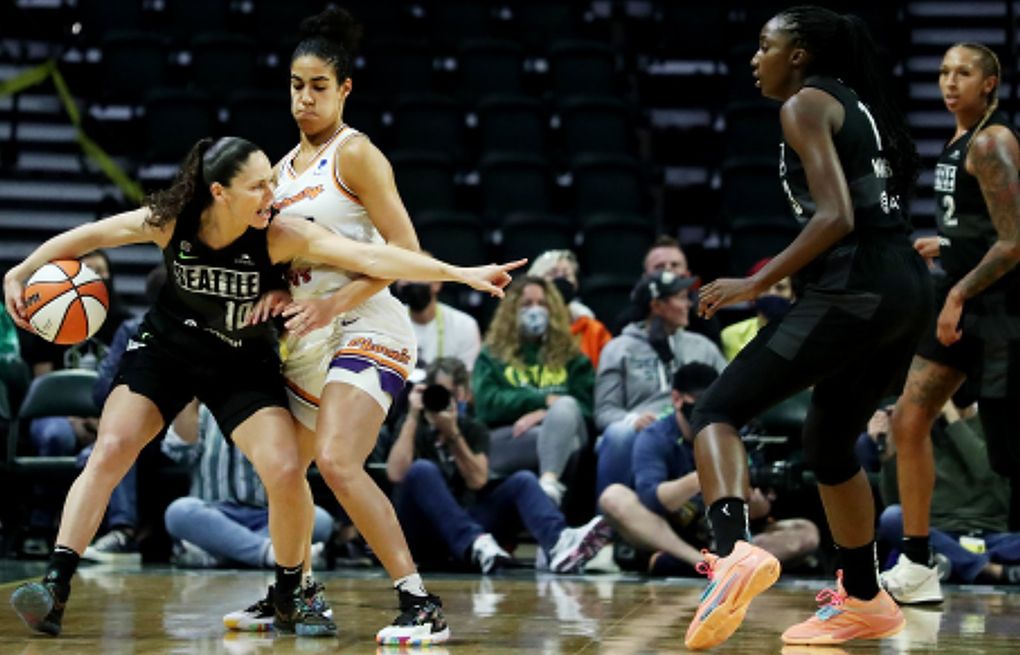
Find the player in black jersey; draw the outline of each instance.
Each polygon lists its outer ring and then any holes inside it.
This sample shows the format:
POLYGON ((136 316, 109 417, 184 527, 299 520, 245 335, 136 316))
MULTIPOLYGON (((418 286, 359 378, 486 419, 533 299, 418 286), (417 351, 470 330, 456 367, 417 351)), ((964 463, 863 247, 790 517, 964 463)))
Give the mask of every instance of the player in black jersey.
POLYGON ((897 447, 897 474, 903 517, 902 555, 894 568, 882 574, 883 585, 901 603, 939 602, 943 597, 929 547, 929 518, 935 475, 930 432, 943 406, 967 380, 968 394, 977 398, 992 469, 1013 481, 1009 530, 1020 530, 1020 442, 1014 434, 1020 423, 1020 282, 1016 264, 1020 254, 1020 145, 1005 113, 998 109, 997 93, 1002 73, 997 56, 981 44, 963 43, 949 47, 940 66, 939 85, 947 108, 955 117, 957 127, 938 160, 935 177, 938 236, 919 239, 915 246, 926 258, 939 258, 945 275, 936 279, 942 311, 925 334, 893 414, 891 432, 897 447))
POLYGON ((96 532, 111 493, 146 444, 195 397, 208 405, 224 432, 252 462, 266 488, 270 511, 270 531, 277 563, 275 603, 277 628, 312 636, 333 634, 337 627, 300 591, 305 535, 311 532, 310 516, 291 508, 307 506, 310 496, 281 375, 276 336, 271 324, 248 321, 251 314, 280 314, 289 300, 281 274, 274 265, 299 258, 381 278, 459 281, 499 296, 510 279, 507 271, 523 264, 461 268, 392 246, 354 242, 297 217, 279 217, 271 222, 271 165, 263 151, 245 140, 227 136, 217 141, 203 139, 192 148, 171 188, 148 197, 143 207, 75 228, 48 240, 4 276, 5 308, 20 327, 32 330, 24 317, 23 284, 28 275, 49 260, 78 257, 89 251, 148 241, 161 247, 170 278, 124 356, 101 416, 95 449, 68 494, 54 551, 42 582, 20 585, 12 596, 12 605, 31 629, 57 635, 79 557, 96 532))
POLYGON ((890 107, 882 87, 874 43, 861 19, 815 7, 797 7, 780 12, 764 26, 751 66, 763 95, 782 102, 781 184, 803 229, 795 240, 757 273, 745 279, 719 279, 702 288, 698 310, 709 317, 725 305, 752 299, 783 277, 796 275, 804 292, 786 315, 760 331, 700 399, 693 416, 697 467, 716 542, 716 553, 707 555, 703 568, 711 580, 684 640, 689 648, 707 648, 723 642, 739 625, 752 598, 769 587, 780 573, 774 557, 749 543, 746 500, 749 490, 747 456, 736 429, 754 416, 797 391, 813 386, 812 401, 802 434, 806 463, 814 470, 834 541, 838 544, 843 576, 823 598, 829 603, 810 619, 786 630, 781 637, 786 643, 813 644, 886 636, 902 629, 903 617, 895 602, 878 585, 874 544, 874 504, 870 486, 854 455, 854 442, 889 386, 901 384, 913 351, 934 307, 929 275, 922 258, 913 250, 899 202, 915 177, 917 156, 903 116, 890 107))

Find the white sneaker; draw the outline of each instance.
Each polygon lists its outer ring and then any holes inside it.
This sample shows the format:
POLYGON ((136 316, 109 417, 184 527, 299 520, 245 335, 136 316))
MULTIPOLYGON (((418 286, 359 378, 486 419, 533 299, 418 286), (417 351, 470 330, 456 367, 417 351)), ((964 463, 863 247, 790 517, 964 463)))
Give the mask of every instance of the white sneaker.
POLYGON ((584 573, 620 573, 621 569, 614 559, 614 548, 612 543, 607 543, 597 552, 595 556, 588 560, 584 566, 584 573))
POLYGON ((512 556, 499 545, 490 533, 484 533, 475 539, 472 545, 472 559, 477 565, 482 574, 488 574, 494 569, 513 560, 512 556))
POLYGON ((566 491, 566 487, 560 481, 547 477, 539 477, 539 485, 544 493, 550 498, 557 507, 560 507, 564 495, 566 491))
POLYGON ((596 516, 580 528, 567 528, 562 531, 556 545, 549 551, 549 567, 551 571, 558 573, 572 573, 582 571, 586 563, 594 557, 610 540, 612 533, 611 527, 602 516, 596 516))
POLYGON ((879 575, 881 584, 898 603, 904 604, 941 603, 944 599, 939 580, 939 572, 937 566, 929 567, 912 562, 906 555, 901 554, 895 566, 879 575))

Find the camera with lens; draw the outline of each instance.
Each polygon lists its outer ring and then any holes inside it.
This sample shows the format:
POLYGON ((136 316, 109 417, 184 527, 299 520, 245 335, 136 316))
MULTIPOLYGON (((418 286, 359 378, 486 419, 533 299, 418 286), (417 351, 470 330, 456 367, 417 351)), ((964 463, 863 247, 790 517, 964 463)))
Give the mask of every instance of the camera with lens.
POLYGON ((451 392, 445 386, 438 384, 430 384, 422 391, 422 402, 425 410, 436 413, 444 411, 449 408, 452 396, 451 392))
POLYGON ((772 489, 781 495, 798 491, 804 487, 804 468, 802 464, 785 460, 753 464, 749 468, 751 488, 772 489))

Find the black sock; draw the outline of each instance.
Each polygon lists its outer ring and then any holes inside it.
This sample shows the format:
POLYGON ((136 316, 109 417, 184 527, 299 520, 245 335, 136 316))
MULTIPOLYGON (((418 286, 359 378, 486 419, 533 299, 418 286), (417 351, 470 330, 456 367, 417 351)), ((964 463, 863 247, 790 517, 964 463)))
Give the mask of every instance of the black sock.
POLYGON ((80 560, 80 556, 70 548, 57 545, 52 552, 46 574, 43 578, 45 582, 53 583, 58 591, 59 601, 65 602, 69 593, 70 583, 80 560))
POLYGON ((295 592, 301 584, 303 569, 303 562, 293 567, 289 568, 278 565, 275 566, 276 575, 275 590, 275 602, 279 608, 281 601, 288 602, 293 598, 295 592))
POLYGON ((929 537, 928 535, 922 537, 914 536, 903 536, 900 545, 900 550, 911 562, 925 566, 930 567, 934 564, 930 548, 929 537))
POLYGON ((842 565, 843 573, 843 586, 848 595, 860 600, 866 601, 874 598, 879 592, 877 565, 877 558, 874 540, 867 545, 856 548, 846 548, 837 545, 838 554, 842 565))
POLYGON ((714 536, 716 544, 716 554, 721 557, 726 557, 731 553, 736 541, 741 540, 750 541, 747 511, 747 505, 742 498, 729 497, 719 499, 712 503, 708 511, 708 517, 714 536))
POLYGON ((1011 496, 1008 527, 1010 532, 1016 532, 1020 531, 1020 476, 1011 477, 1011 496))

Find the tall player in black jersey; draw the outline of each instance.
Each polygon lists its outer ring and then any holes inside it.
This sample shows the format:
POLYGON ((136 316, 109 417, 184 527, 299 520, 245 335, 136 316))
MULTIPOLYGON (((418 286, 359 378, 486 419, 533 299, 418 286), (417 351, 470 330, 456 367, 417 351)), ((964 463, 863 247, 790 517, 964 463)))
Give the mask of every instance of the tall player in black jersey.
POLYGON ((938 161, 935 178, 938 236, 919 239, 915 246, 927 258, 939 257, 946 276, 936 279, 941 312, 923 338, 894 412, 891 430, 898 451, 897 470, 904 529, 900 560, 881 576, 885 588, 901 603, 939 602, 943 597, 929 548, 929 518, 935 475, 930 433, 937 415, 965 380, 977 398, 992 468, 1012 481, 1010 530, 1020 530, 1020 441, 1013 434, 1020 424, 1020 283, 1016 262, 1020 259, 1020 145, 1005 113, 998 109, 997 93, 1002 73, 997 56, 981 44, 961 43, 948 48, 940 67, 939 84, 947 109, 955 116, 956 128, 938 161))
POLYGON ((20 327, 31 330, 24 317, 23 283, 30 273, 49 260, 77 257, 91 250, 152 241, 162 249, 169 280, 126 351, 102 413, 95 449, 68 494, 54 551, 42 582, 20 585, 12 596, 12 605, 30 628, 54 635, 60 633, 63 611, 80 555, 96 532, 111 493, 143 448, 194 397, 208 405, 223 431, 251 461, 266 487, 270 512, 270 533, 277 562, 275 599, 277 629, 313 636, 332 634, 337 627, 300 592, 305 536, 311 530, 310 515, 293 509, 307 506, 311 499, 282 380, 275 331, 270 323, 250 323, 250 314, 282 312, 290 296, 274 297, 272 290, 286 288, 281 273, 273 265, 299 258, 387 279, 456 280, 499 296, 510 278, 507 271, 523 264, 460 268, 393 246, 354 242, 297 217, 279 217, 270 224, 272 168, 266 155, 249 141, 226 136, 215 142, 205 138, 192 148, 171 188, 148 197, 143 207, 75 228, 48 240, 4 276, 6 309, 20 327))
POLYGON ((711 580, 684 640, 689 648, 707 648, 723 642, 740 624, 750 600, 773 584, 780 572, 776 559, 749 542, 747 519, 748 475, 747 456, 735 429, 775 403, 806 387, 815 387, 802 438, 806 462, 815 472, 832 535, 839 549, 843 574, 815 617, 787 629, 781 637, 789 644, 827 644, 890 635, 902 629, 903 617, 895 602, 879 588, 874 547, 874 505, 870 486, 855 457, 853 445, 887 388, 901 384, 915 346, 934 309, 928 271, 911 244, 899 201, 915 177, 917 156, 903 117, 890 107, 880 84, 874 43, 860 19, 815 7, 797 7, 779 13, 764 26, 751 66, 764 96, 782 101, 781 183, 803 229, 794 241, 749 279, 719 279, 702 288, 698 310, 709 317, 725 305, 751 299, 785 276, 796 275, 805 291, 786 316, 763 329, 701 397, 693 415, 697 466, 716 541, 716 553, 707 555, 703 568, 711 580))

